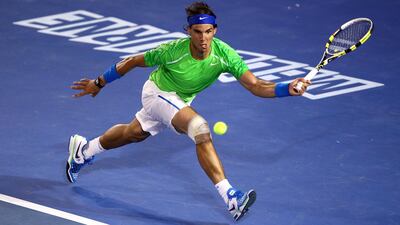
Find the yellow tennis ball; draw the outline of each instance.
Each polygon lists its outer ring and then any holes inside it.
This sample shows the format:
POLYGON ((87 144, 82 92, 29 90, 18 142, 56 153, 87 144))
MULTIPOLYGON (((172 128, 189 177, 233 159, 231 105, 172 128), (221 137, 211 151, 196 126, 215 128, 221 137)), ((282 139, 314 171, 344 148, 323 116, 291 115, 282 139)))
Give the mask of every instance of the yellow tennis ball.
POLYGON ((214 133, 220 135, 224 135, 227 131, 228 127, 227 124, 221 121, 217 122, 214 125, 213 129, 214 133))

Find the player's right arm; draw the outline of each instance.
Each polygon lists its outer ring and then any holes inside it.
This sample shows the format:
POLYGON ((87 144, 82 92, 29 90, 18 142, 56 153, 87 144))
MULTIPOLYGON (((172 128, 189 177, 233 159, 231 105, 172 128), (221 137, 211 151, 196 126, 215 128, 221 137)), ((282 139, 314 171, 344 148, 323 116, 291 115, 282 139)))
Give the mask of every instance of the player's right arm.
POLYGON ((101 88, 105 86, 108 83, 123 76, 131 70, 137 67, 150 67, 164 64, 166 61, 170 61, 171 54, 170 53, 170 49, 174 47, 177 44, 183 40, 178 40, 168 43, 162 44, 156 48, 148 51, 144 54, 128 57, 113 65, 103 74, 97 78, 92 80, 85 78, 73 83, 72 89, 77 90, 81 90, 81 92, 72 96, 76 97, 80 97, 86 95, 90 95, 94 97, 100 92, 101 88))
POLYGON ((142 55, 132 56, 128 57, 117 63, 117 72, 122 76, 124 75, 132 69, 136 67, 146 67, 144 56, 144 54, 140 54, 142 55))
MULTIPOLYGON (((84 78, 79 81, 75 81, 71 87, 72 89, 77 90, 82 91, 72 96, 74 97, 80 97, 86 95, 90 95, 93 97, 95 97, 107 83, 104 73, 97 78, 93 79, 84 78)), ((142 53, 142 55, 132 56, 126 58, 122 60, 115 65, 116 73, 121 77, 136 67, 146 67, 144 56, 142 53)))

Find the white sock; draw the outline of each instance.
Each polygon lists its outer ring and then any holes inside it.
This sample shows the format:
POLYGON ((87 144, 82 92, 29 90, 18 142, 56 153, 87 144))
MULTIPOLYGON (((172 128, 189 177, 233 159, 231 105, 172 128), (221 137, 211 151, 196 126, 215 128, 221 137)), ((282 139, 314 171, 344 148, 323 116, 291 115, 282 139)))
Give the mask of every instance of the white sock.
POLYGON ((87 159, 97 154, 105 151, 105 150, 101 145, 99 141, 100 137, 98 137, 90 141, 89 142, 87 146, 88 146, 83 152, 84 158, 87 159))
POLYGON ((227 179, 225 179, 221 181, 215 185, 216 188, 223 199, 226 205, 227 203, 228 205, 228 199, 227 192, 231 187, 232 189, 232 187, 227 179))

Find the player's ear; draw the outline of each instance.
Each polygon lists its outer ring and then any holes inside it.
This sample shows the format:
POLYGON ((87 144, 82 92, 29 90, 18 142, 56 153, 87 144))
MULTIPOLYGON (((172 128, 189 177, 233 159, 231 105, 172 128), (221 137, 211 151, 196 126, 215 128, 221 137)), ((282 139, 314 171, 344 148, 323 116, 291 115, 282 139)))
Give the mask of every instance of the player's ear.
POLYGON ((217 32, 217 27, 215 27, 213 33, 214 31, 214 36, 217 32))
POLYGON ((191 36, 192 30, 191 31, 191 26, 186 26, 185 29, 186 31, 188 36, 191 36))

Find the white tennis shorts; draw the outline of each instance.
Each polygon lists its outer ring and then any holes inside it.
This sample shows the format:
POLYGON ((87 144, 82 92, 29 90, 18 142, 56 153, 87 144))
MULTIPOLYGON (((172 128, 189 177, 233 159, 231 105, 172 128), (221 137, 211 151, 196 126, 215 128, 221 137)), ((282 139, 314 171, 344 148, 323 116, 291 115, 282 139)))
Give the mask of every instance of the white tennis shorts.
POLYGON ((136 113, 136 117, 141 125, 143 130, 149 133, 154 136, 167 127, 178 133, 172 125, 171 122, 176 113, 181 109, 185 107, 191 105, 186 103, 174 92, 165 92, 159 89, 153 81, 149 80, 144 83, 142 94, 142 102, 143 108, 136 113))

